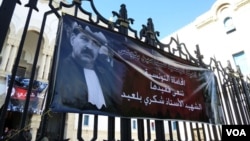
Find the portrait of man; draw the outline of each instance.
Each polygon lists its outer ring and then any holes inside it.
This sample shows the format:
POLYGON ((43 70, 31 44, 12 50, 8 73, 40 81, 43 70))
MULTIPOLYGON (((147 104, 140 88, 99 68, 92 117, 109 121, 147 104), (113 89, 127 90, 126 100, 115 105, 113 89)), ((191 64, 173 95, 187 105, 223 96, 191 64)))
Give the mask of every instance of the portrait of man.
POLYGON ((58 44, 60 49, 58 65, 56 72, 54 95, 54 103, 52 103, 52 109, 55 108, 56 110, 63 111, 79 112, 84 111, 95 110, 101 112, 116 113, 120 111, 118 105, 121 104, 122 82, 123 84, 122 72, 124 70, 118 60, 113 59, 114 55, 110 46, 110 42, 105 34, 93 28, 89 25, 80 24, 76 21, 70 21, 64 20, 64 28, 68 31, 62 35, 62 42, 58 44), (64 43, 67 39, 68 44, 64 43))
MULTIPOLYGON (((50 107, 52 111, 56 112, 79 113, 107 115, 109 116, 163 118, 189 120, 208 121, 203 95, 204 89, 209 83, 203 85, 203 81, 199 74, 208 70, 195 67, 188 64, 184 61, 174 60, 177 58, 168 58, 162 50, 150 47, 143 43, 115 32, 69 15, 63 15, 58 31, 57 42, 55 48, 55 52, 52 79, 52 86, 49 92, 52 96, 50 107), (186 85, 188 82, 193 85, 186 85)), ((215 89, 211 91, 206 92, 216 94, 215 89)))

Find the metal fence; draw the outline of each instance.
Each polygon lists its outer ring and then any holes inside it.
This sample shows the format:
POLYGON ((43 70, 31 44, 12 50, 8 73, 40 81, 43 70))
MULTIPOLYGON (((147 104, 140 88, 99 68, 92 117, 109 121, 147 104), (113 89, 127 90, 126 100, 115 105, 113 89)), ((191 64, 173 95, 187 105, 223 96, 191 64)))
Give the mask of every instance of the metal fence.
MULTIPOLYGON (((139 40, 152 47, 158 48, 165 51, 167 57, 178 58, 196 66, 212 70, 217 75, 217 86, 219 99, 220 117, 224 124, 234 125, 249 124, 250 120, 249 109, 250 111, 250 98, 249 91, 250 85, 246 79, 243 79, 240 69, 233 70, 230 63, 224 68, 216 58, 211 58, 209 63, 207 64, 203 62, 203 55, 200 53, 198 45, 195 52, 196 56, 194 58, 188 51, 184 43, 180 43, 178 39, 172 38, 168 44, 161 43, 157 37, 159 32, 155 31, 152 19, 149 18, 147 24, 143 26, 138 35, 136 30, 133 29, 129 26, 135 21, 131 18, 128 18, 125 5, 120 5, 124 7, 118 12, 112 11, 113 15, 117 17, 116 21, 112 22, 104 18, 95 7, 92 0, 87 0, 90 4, 96 16, 94 21, 92 18, 92 14, 81 7, 83 2, 80 0, 75 0, 70 4, 66 4, 62 2, 55 5, 53 0, 49 0, 48 3, 50 10, 44 13, 39 35, 36 51, 30 78, 32 82, 35 78, 36 66, 38 62, 38 57, 47 19, 50 15, 54 15, 59 19, 61 16, 61 8, 70 8, 74 9, 73 15, 77 17, 82 13, 88 15, 90 23, 95 24, 104 23, 109 30, 116 31, 139 40), (175 48, 170 47, 174 44, 175 48)), ((222 125, 216 125, 204 123, 199 123, 183 121, 161 120, 155 120, 155 139, 151 135, 150 119, 137 119, 137 137, 132 137, 131 128, 131 119, 125 118, 120 118, 120 137, 115 137, 115 117, 108 117, 108 121, 107 137, 101 140, 114 141, 118 138, 122 141, 128 141, 132 140, 147 141, 153 140, 160 141, 171 140, 169 141, 178 140, 178 141, 185 140, 199 141, 203 140, 216 141, 221 140, 221 131, 222 125), (176 129, 173 129, 173 122, 175 125, 176 129)), ((1 22, 1 32, 0 37, 4 40, 8 32, 3 30, 2 29, 8 27, 9 24, 16 4, 20 4, 22 2, 18 0, 3 0, 0 13, 1 22), (4 17, 8 17, 3 20, 1 19, 4 17)), ((26 6, 29 10, 17 54, 15 63, 12 72, 12 78, 9 87, 12 87, 14 82, 14 76, 16 75, 19 62, 29 24, 33 10, 37 10, 37 0, 29 0, 29 2, 26 6)), ((48 95, 45 109, 38 132, 36 140, 41 140, 44 135, 48 133, 48 123, 56 121, 46 114, 44 113, 48 111, 51 95, 48 95)), ((64 129, 67 118, 67 113, 52 113, 56 119, 60 128, 55 132, 59 135, 55 139, 60 141, 64 140, 64 129)), ((30 83, 24 110, 22 116, 20 128, 21 129, 25 127, 25 120, 28 115, 28 107, 32 84, 30 83)), ((6 100, 1 112, 1 131, 3 131, 3 126, 5 121, 5 117, 7 113, 7 107, 10 97, 11 89, 9 88, 7 94, 6 100)), ((79 114, 77 137, 79 141, 86 140, 82 133, 82 123, 83 115, 79 114)), ((97 140, 98 136, 98 119, 99 115, 94 115, 93 136, 91 140, 97 140)), ((1 47, 3 43, 1 40, 1 47)), ((51 70, 53 72, 53 66, 51 70)))

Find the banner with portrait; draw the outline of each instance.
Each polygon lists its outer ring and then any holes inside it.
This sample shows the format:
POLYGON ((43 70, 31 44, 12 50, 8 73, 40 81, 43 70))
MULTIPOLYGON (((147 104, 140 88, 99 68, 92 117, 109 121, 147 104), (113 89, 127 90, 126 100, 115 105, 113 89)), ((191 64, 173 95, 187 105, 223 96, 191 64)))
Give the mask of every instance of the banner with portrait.
MULTIPOLYGON (((9 104, 7 109, 8 111, 23 112, 24 110, 25 103, 27 98, 28 88, 30 80, 31 79, 27 78, 16 76, 14 82, 14 84, 12 88, 9 104)), ((47 83, 35 80, 34 81, 33 86, 31 91, 29 104, 28 111, 29 113, 34 114, 41 114, 43 111, 45 97, 46 91, 48 85, 47 83)), ((11 80, 11 75, 8 75, 6 80, 7 85, 6 92, 6 94, 11 80)))
POLYGON ((61 112, 86 113, 101 114, 112 116, 143 118, 169 119, 195 121, 215 123, 219 123, 218 119, 216 82, 214 73, 210 70, 194 66, 190 63, 179 58, 168 56, 164 51, 148 45, 139 41, 99 26, 94 25, 66 14, 61 17, 55 54, 55 62, 52 92, 53 96, 51 107, 52 111, 61 112))

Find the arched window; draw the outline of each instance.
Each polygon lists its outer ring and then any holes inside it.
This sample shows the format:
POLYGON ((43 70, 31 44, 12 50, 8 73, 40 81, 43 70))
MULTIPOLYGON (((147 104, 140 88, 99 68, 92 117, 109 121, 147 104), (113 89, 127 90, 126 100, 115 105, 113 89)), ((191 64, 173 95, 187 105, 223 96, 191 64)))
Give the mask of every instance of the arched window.
POLYGON ((224 17, 223 25, 224 23, 224 27, 225 29, 227 34, 228 34, 236 30, 235 25, 234 25, 232 17, 226 17, 225 19, 224 17))

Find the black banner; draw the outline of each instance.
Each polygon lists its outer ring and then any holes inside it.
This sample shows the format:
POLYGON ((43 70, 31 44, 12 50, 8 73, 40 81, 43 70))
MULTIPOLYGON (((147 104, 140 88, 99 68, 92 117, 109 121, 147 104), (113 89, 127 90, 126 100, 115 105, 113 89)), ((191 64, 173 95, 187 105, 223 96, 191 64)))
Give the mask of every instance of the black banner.
POLYGON ((125 117, 140 117, 197 121, 215 123, 219 123, 217 107, 217 94, 214 73, 209 70, 193 66, 183 60, 170 58, 161 50, 147 45, 139 41, 123 35, 89 23, 68 15, 64 15, 61 19, 58 34, 55 68, 54 81, 52 89, 53 93, 53 99, 51 105, 52 111, 63 112, 90 113, 101 114, 125 117))

